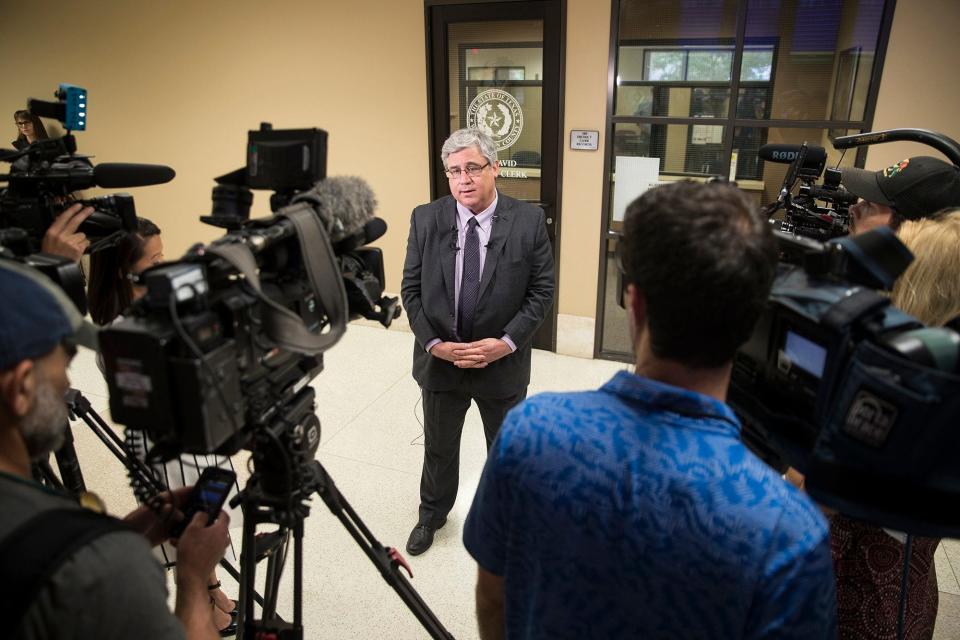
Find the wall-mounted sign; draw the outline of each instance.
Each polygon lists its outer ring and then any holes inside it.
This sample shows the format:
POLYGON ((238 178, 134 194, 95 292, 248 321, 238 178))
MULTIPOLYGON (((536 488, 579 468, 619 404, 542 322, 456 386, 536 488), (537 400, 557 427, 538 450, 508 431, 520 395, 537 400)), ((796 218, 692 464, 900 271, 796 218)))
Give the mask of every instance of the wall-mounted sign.
POLYGON ((571 130, 570 135, 570 148, 573 150, 598 150, 599 140, 599 131, 585 130, 571 130))

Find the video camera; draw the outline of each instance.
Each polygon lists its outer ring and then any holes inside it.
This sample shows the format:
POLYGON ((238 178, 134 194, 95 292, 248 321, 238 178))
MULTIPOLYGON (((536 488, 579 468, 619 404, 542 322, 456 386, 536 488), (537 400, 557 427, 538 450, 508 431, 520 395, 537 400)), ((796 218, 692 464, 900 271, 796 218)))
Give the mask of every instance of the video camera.
POLYGON ((40 253, 43 236, 54 220, 64 209, 73 204, 93 207, 94 211, 77 229, 90 240, 89 253, 111 246, 124 235, 137 230, 137 218, 133 196, 123 193, 82 200, 74 198, 75 192, 93 187, 123 188, 165 183, 173 179, 175 172, 166 166, 123 163, 105 163, 94 166, 88 156, 78 154, 76 140, 70 130, 86 130, 88 110, 88 91, 75 85, 61 84, 55 95, 58 100, 53 102, 30 99, 27 106, 32 115, 58 119, 68 130, 62 138, 38 140, 21 150, 0 149, 0 160, 11 164, 9 173, 0 177, 8 186, 0 194, 0 255, 23 262, 44 272, 64 289, 82 313, 86 312, 83 278, 78 266, 67 259, 40 253))
POLYGON ((247 167, 218 178, 213 193, 213 214, 201 220, 229 229, 226 235, 208 245, 196 245, 179 261, 156 266, 139 277, 147 292, 125 319, 101 332, 100 343, 105 365, 113 420, 132 428, 146 431, 155 445, 149 457, 164 460, 182 452, 231 454, 245 447, 252 451, 267 494, 289 498, 302 484, 295 475, 305 469, 319 443, 320 425, 314 414, 314 391, 308 384, 323 368, 322 354, 342 337, 349 315, 377 319, 386 327, 399 315, 398 298, 383 297, 383 261, 379 248, 360 248, 383 234, 387 224, 372 215, 376 202, 370 189, 358 178, 325 178, 327 132, 317 129, 275 131, 267 124, 248 134, 247 167), (271 199, 272 217, 250 220, 251 188, 276 190, 271 199))
MULTIPOLYGON (((931 328, 891 306, 889 297, 877 291, 889 290, 914 257, 887 227, 822 243, 803 236, 794 225, 792 234, 777 232, 782 257, 768 305, 753 334, 735 357, 728 401, 742 419, 744 441, 765 460, 778 467, 793 466, 806 475, 806 489, 816 501, 851 516, 910 533, 932 536, 960 535, 960 467, 956 459, 960 446, 960 336, 949 328, 931 328)), ((906 139, 935 144, 960 166, 960 147, 936 133, 910 129, 837 138, 837 148, 906 139)), ((788 177, 814 171, 802 149, 788 172, 788 177)))
POLYGON ((778 231, 823 241, 847 234, 849 227, 849 206, 857 202, 857 197, 840 187, 841 171, 835 168, 825 169, 827 156, 824 147, 803 145, 785 145, 768 144, 760 148, 758 155, 762 160, 791 163, 780 189, 778 199, 765 208, 764 212, 778 231), (773 215, 780 210, 784 211, 783 220, 772 220, 773 215), (821 185, 815 184, 823 173, 824 179, 821 185), (817 203, 822 201, 826 206, 817 203))

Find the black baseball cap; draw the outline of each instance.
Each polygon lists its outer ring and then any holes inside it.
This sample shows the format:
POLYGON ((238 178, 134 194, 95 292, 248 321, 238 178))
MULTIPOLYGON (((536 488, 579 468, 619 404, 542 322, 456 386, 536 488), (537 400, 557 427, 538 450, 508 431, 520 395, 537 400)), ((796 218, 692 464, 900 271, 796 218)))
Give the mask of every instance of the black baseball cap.
POLYGON ((960 207, 960 169, 935 157, 919 156, 903 160, 895 165, 879 171, 872 171, 856 168, 843 168, 841 182, 849 192, 865 200, 889 206, 906 219, 917 219, 929 216, 947 207, 960 207))

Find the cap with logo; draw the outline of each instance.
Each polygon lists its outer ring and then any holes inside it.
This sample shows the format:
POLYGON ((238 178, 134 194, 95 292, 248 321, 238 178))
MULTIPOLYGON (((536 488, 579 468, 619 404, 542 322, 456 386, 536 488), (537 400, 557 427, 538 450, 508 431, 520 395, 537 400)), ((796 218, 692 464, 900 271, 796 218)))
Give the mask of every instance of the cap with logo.
POLYGON ((65 340, 97 350, 97 328, 85 320, 67 296, 55 283, 39 272, 16 262, 0 259, 0 347, 0 370, 7 369, 24 360, 39 358, 49 353, 59 344, 65 340))
POLYGON ((919 156, 903 160, 895 165, 879 171, 871 171, 851 167, 842 169, 842 184, 851 193, 865 200, 889 206, 906 219, 916 219, 926 217, 948 207, 960 206, 960 169, 942 160, 926 156, 919 156))

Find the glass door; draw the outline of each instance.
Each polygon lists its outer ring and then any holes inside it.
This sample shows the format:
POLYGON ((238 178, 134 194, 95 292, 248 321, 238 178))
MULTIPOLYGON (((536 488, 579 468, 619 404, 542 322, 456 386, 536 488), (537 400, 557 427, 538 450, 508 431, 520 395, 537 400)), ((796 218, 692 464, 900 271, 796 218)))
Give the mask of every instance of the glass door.
MULTIPOLYGON (((559 179, 562 46, 561 3, 557 0, 428 6, 428 17, 430 26, 431 172, 432 198, 438 198, 449 193, 443 167, 439 159, 442 143, 452 131, 465 127, 476 127, 489 134, 496 144, 501 167, 497 188, 506 195, 541 206, 546 214, 547 228, 558 266, 560 183, 559 179)), ((556 308, 556 303, 533 341, 535 348, 556 350, 556 308)))

